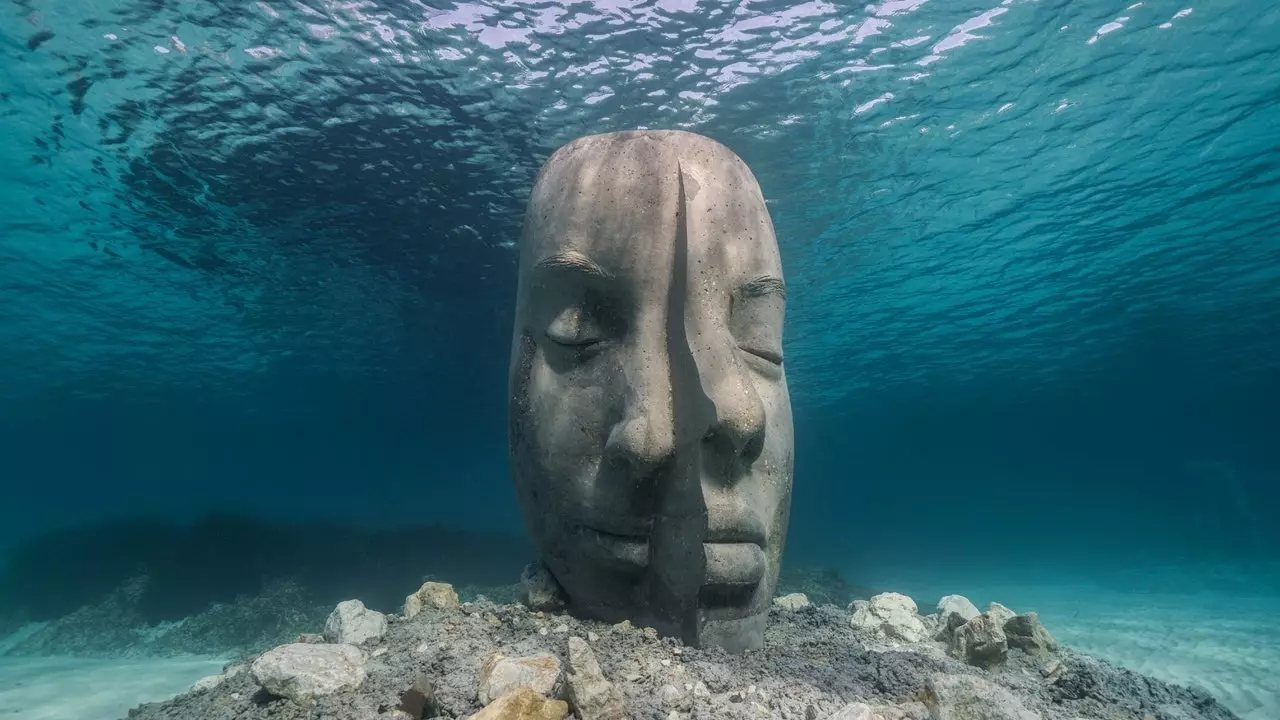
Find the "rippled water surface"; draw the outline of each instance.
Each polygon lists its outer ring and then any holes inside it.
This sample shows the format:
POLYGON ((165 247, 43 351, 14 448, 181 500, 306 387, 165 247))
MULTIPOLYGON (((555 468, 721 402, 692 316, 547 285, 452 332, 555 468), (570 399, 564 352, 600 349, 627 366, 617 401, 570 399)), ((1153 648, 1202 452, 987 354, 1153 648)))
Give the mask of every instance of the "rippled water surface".
POLYGON ((1280 7, 1259 2, 895 1, 857 7, 819 2, 426 3, 422 2, 22 2, 3 8, 2 279, 6 320, 0 328, 0 394, 34 412, 50 392, 157 399, 177 385, 248 397, 274 392, 276 413, 288 404, 290 382, 317 375, 395 388, 475 364, 454 342, 504 344, 521 207, 537 167, 556 146, 580 134, 630 127, 681 127, 709 134, 738 150, 757 173, 771 204, 794 296, 789 312, 788 366, 796 401, 807 406, 856 401, 860 392, 944 386, 1014 393, 1088 373, 1117 358, 1163 357, 1231 385, 1275 370, 1278 239, 1280 7))

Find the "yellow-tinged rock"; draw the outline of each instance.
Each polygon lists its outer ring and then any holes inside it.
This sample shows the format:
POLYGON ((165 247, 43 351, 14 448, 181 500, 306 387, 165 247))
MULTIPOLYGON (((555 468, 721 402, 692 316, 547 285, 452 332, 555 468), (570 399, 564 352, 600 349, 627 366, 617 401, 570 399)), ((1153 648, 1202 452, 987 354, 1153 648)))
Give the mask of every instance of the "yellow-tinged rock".
POLYGON ((568 713, 568 705, 565 701, 550 699, 526 687, 519 687, 490 703, 478 713, 472 716, 470 720, 562 720, 568 713))

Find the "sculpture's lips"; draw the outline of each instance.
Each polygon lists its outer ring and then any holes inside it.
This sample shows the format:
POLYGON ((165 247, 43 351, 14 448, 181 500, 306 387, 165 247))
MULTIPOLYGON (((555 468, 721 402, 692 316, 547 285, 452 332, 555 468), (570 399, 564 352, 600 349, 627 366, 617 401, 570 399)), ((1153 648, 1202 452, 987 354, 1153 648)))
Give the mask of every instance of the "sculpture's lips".
MULTIPOLYGON (((765 573, 765 528, 763 523, 750 513, 740 512, 717 513, 713 511, 708 518, 708 528, 703 540, 708 585, 727 587, 755 586, 765 573)), ((581 550, 596 560, 621 570, 635 572, 642 571, 650 565, 650 541, 648 532, 617 532, 579 523, 574 529, 581 550)))
POLYGON ((746 543, 765 546, 766 532, 764 524, 755 514, 744 511, 721 512, 713 509, 708 512, 708 530, 703 542, 710 543, 730 543, 735 544, 746 543))
POLYGON ((704 543, 706 562, 706 583, 708 587, 724 589, 747 588, 756 586, 764 576, 766 563, 763 547, 755 543, 704 543))
POLYGON ((584 525, 577 525, 574 533, 581 543, 581 547, 585 553, 597 560, 622 569, 641 570, 649 565, 649 544, 647 535, 626 535, 609 532, 584 525))

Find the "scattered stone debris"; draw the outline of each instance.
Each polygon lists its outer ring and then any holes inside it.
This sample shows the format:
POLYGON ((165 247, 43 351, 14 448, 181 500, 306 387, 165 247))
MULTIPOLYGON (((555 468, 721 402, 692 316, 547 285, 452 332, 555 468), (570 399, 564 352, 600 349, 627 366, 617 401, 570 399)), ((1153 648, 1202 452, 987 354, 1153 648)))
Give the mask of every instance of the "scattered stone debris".
POLYGON ((732 654, 716 648, 691 648, 625 621, 612 626, 514 603, 498 604, 482 598, 460 606, 450 586, 431 582, 417 593, 421 606, 406 602, 406 614, 389 617, 385 634, 368 636, 361 647, 343 643, 290 643, 246 659, 250 672, 229 670, 168 701, 140 706, 129 713, 130 720, 435 720, 759 720, 1107 720, 1240 720, 1210 696, 1121 669, 1054 643, 1034 613, 1016 614, 1001 605, 980 613, 959 595, 941 602, 936 616, 921 617, 911 597, 885 592, 846 609, 824 602, 797 613, 784 603, 772 608, 763 650, 732 654), (948 640, 938 640, 939 629, 959 621, 948 640))

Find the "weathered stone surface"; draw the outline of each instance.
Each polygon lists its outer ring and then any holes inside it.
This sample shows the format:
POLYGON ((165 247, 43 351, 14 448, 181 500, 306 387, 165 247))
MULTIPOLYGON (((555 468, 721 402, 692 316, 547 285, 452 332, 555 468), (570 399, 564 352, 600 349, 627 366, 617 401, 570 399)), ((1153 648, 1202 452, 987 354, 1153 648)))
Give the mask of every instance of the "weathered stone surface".
POLYGON ((400 693, 400 704, 396 707, 397 711, 403 713, 414 720, 434 717, 439 713, 440 707, 436 700, 436 685, 426 673, 419 673, 418 675, 404 692, 400 693))
POLYGON ((871 705, 861 702, 855 702, 844 706, 826 720, 929 720, 929 711, 922 703, 912 703, 900 706, 878 705, 871 705))
POLYGON ((972 602, 962 595, 948 595, 941 598, 937 606, 938 622, 937 633, 939 637, 948 638, 951 632, 981 613, 972 602))
POLYGON ((623 698, 605 677, 591 648, 583 638, 573 636, 568 639, 569 671, 567 678, 569 705, 581 720, 627 720, 623 698))
POLYGON ((282 645, 266 652, 253 662, 250 669, 254 681, 272 694, 289 699, 303 707, 309 707, 320 697, 358 689, 365 679, 365 656, 359 648, 348 644, 295 644, 282 645))
POLYGON ((225 674, 217 674, 204 677, 196 681, 190 689, 190 692, 201 692, 213 689, 226 680, 225 674))
POLYGON ((426 608, 447 610, 458 609, 461 605, 458 594, 451 584, 428 581, 412 594, 406 597, 403 609, 403 614, 406 619, 412 619, 426 608))
POLYGON ((340 602, 326 620, 323 637, 326 642, 359 645, 365 642, 379 640, 386 634, 388 625, 384 614, 368 608, 359 600, 354 599, 340 602))
POLYGON ((951 643, 951 651, 954 656, 974 666, 988 668, 1000 665, 1007 660, 1008 646, 1004 631, 990 614, 982 613, 955 629, 951 643))
POLYGON ((1043 655, 1054 652, 1058 647, 1057 643, 1040 621, 1037 613, 1029 612, 1024 614, 1016 616, 1005 621, 1002 628, 1006 636, 1009 647, 1020 649, 1030 654, 1043 655))
POLYGON ((1016 616, 1016 613, 1007 607, 997 602, 990 602, 986 613, 992 617, 1001 627, 1008 620, 1016 616))
POLYGON ((1042 714, 1030 710, 1011 692, 980 677, 975 676, 938 674, 930 678, 926 686, 924 701, 937 720, 1043 720, 1042 714))
POLYGON ((487 704, 519 687, 525 687, 548 697, 564 697, 564 677, 560 660, 554 654, 544 653, 523 657, 509 657, 495 652, 482 665, 477 696, 481 704, 487 704))
POLYGON ((551 699, 526 687, 517 687, 484 707, 481 711, 472 716, 469 720, 562 720, 569 711, 566 701, 551 699))
POLYGON ((794 612, 810 608, 812 605, 806 595, 802 593, 797 592, 774 598, 773 605, 776 609, 787 612, 794 612))
POLYGON ((898 593, 889 592, 876 595, 868 601, 857 600, 853 604, 853 614, 850 620, 852 626, 878 632, 889 639, 905 642, 921 642, 929 637, 928 630, 917 613, 917 607, 914 601, 908 596, 898 593))
POLYGON ((563 590, 547 568, 540 562, 532 562, 525 567, 521 576, 521 584, 524 594, 525 603, 533 610, 542 611, 553 611, 561 609, 566 605, 563 590))
POLYGON ((716 140, 681 130, 638 130, 579 137, 552 153, 534 181, 522 231, 509 378, 510 464, 520 503, 542 557, 577 612, 609 623, 629 619, 693 646, 716 646, 732 651, 764 647, 764 632, 781 564, 793 477, 793 421, 781 358, 786 295, 778 243, 759 183, 742 159, 716 140), (721 599, 711 607, 699 603, 708 590, 721 599))

